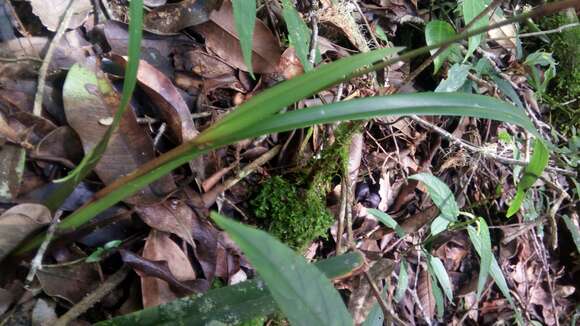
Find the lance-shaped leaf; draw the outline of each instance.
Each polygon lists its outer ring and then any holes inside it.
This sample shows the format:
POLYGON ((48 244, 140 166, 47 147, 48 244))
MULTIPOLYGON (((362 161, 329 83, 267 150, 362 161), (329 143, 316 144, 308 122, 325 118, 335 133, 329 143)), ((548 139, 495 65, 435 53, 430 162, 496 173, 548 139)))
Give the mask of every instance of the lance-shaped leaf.
POLYGON ((266 284, 278 306, 293 325, 353 325, 352 318, 348 312, 340 296, 326 276, 315 267, 307 263, 302 256, 298 255, 285 245, 265 232, 244 225, 221 216, 216 213, 211 213, 212 217, 217 224, 225 230, 242 250, 252 265, 257 271, 266 284))
POLYGON ((480 268, 477 289, 477 298, 479 300, 483 291, 491 267, 493 256, 491 245, 491 240, 488 226, 483 218, 479 218, 478 221, 479 227, 477 230, 472 226, 468 226, 467 230, 470 239, 476 248, 479 248, 476 250, 480 258, 480 268))
POLYGON ((240 44, 245 64, 249 72, 253 77, 252 60, 253 35, 256 19, 256 0, 232 0, 232 4, 235 23, 236 30, 239 37, 240 44))
MULTIPOLYGON (((433 20, 426 25, 425 30, 425 36, 427 45, 432 45, 443 42, 455 35, 455 29, 447 22, 439 20, 433 20)), ((459 59, 461 53, 459 45, 455 44, 452 44, 434 59, 434 73, 437 73, 443 64, 448 59, 459 59)), ((430 51, 432 55, 438 51, 438 49, 434 49, 430 51)))

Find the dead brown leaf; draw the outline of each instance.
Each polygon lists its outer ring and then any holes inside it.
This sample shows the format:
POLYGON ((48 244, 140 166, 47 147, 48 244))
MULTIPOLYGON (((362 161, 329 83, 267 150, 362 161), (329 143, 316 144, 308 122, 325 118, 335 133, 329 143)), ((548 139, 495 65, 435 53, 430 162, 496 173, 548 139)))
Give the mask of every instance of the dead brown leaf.
MULTIPOLYGON (((56 31, 60 23, 62 17, 65 13, 70 2, 70 0, 53 0, 49 1, 41 0, 28 0, 31 4, 33 13, 39 17, 43 25, 50 31, 56 31)), ((92 10, 93 6, 91 0, 73 0, 74 4, 72 5, 73 15, 67 28, 74 29, 82 24, 92 10)))
MULTIPOLYGON (((176 243, 171 240, 168 233, 152 230, 146 241, 143 253, 143 258, 155 261, 165 261, 170 275, 180 282, 192 280, 196 279, 196 275, 189 260, 186 255, 176 243)), ((157 277, 143 276, 141 278, 143 302, 144 307, 150 307, 169 302, 179 297, 170 287, 169 283, 157 277)))
POLYGON ((167 4, 154 9, 145 14, 143 25, 145 30, 158 34, 175 34, 185 28, 201 24, 209 20, 210 13, 220 7, 222 0, 185 0, 180 2, 167 4))
MULTIPOLYGON (((244 62, 237 32, 234 23, 232 4, 228 1, 225 1, 220 9, 212 13, 209 21, 195 27, 195 30, 202 34, 206 40, 206 47, 232 66, 245 71, 249 71, 244 62)), ((277 71, 277 65, 282 52, 275 37, 268 27, 261 20, 256 20, 254 32, 252 57, 253 71, 256 73, 272 73, 277 71)))
MULTIPOLYGON (((101 180, 106 184, 110 184, 118 178, 131 172, 155 157, 152 141, 146 131, 138 124, 132 108, 128 108, 124 113, 117 131, 111 138, 108 146, 100 161, 96 166, 95 171, 101 180)), ((95 85, 85 84, 86 93, 80 95, 72 92, 65 92, 63 96, 64 107, 68 123, 77 133, 82 141, 85 152, 92 150, 102 138, 108 128, 108 124, 103 122, 110 120, 118 106, 119 98, 117 93, 102 94, 95 85)), ((171 177, 167 175, 126 200, 126 202, 144 205, 157 202, 164 196, 174 190, 175 186, 171 177)), ((101 75, 101 79, 106 82, 105 78, 101 75)))
POLYGON ((82 263, 65 266, 49 266, 45 265, 42 269, 37 271, 37 277, 45 293, 51 296, 61 298, 73 304, 81 300, 88 293, 98 286, 99 275, 93 264, 86 264, 82 263))
POLYGON ((20 204, 5 211, 0 217, 0 261, 7 255, 24 239, 29 235, 51 221, 51 215, 49 209, 43 205, 37 204, 20 204))
POLYGON ((422 315, 429 321, 434 319, 435 313, 435 299, 432 290, 432 281, 430 276, 427 272, 426 268, 420 267, 420 273, 416 289, 418 298, 421 305, 420 310, 422 311, 422 315))
POLYGON ((139 205, 134 208, 144 222, 151 227, 159 231, 163 231, 169 233, 176 234, 191 245, 195 247, 195 245, 192 234, 192 220, 194 213, 191 208, 181 201, 177 200, 168 200, 164 202, 147 206, 143 205, 139 205))

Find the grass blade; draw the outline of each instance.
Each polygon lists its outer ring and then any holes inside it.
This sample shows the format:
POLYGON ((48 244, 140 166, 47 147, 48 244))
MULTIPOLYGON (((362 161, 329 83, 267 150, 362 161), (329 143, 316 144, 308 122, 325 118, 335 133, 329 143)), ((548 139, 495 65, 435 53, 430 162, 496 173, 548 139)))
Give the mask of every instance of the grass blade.
MULTIPOLYGON (((143 0, 135 0, 130 3, 129 13, 130 19, 129 27, 128 60, 124 81, 121 99, 114 116, 114 120, 107 130, 103 137, 93 150, 86 154, 79 165, 64 178, 59 180, 60 185, 50 196, 47 200, 46 205, 52 211, 58 209, 75 188, 94 168, 107 148, 109 141, 111 137, 118 127, 122 116, 128 105, 136 85, 140 54, 140 47, 142 36, 143 14, 143 0)), ((114 92, 109 85, 102 83, 97 83, 100 92, 106 94, 114 92)), ((70 69, 69 74, 76 72, 75 68, 80 69, 77 64, 70 69)))
POLYGON ((214 221, 227 232, 241 249, 267 285, 275 301, 293 325, 353 325, 352 318, 348 312, 340 296, 328 279, 316 268, 306 263, 303 257, 299 256, 286 246, 265 232, 255 229, 221 216, 215 212, 210 215, 214 221))
POLYGON ((374 63, 401 50, 403 48, 385 48, 349 57, 324 65, 317 69, 291 79, 274 87, 264 91, 260 95, 253 97, 221 120, 198 136, 193 142, 197 144, 210 143, 226 136, 231 136, 248 129, 251 125, 262 123, 265 118, 273 115, 289 105, 341 81, 348 78, 356 70, 374 63))
POLYGON ((236 29, 238 34, 245 64, 252 77, 254 77, 253 72, 252 56, 253 42, 253 37, 256 19, 256 0, 232 0, 232 5, 236 29))
POLYGON ((310 36, 311 32, 308 27, 302 19, 290 0, 282 0, 283 8, 283 15, 288 31, 289 44, 295 48, 296 53, 306 72, 313 69, 312 63, 310 62, 308 57, 310 48, 310 36))

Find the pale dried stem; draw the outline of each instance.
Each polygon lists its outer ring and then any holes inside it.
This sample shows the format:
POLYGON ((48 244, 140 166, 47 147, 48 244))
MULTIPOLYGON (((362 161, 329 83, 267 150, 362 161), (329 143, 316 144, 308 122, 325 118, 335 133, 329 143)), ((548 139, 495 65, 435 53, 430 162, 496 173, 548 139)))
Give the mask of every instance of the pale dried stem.
POLYGON ((63 17, 60 23, 57 31, 48 48, 39 71, 36 94, 34 99, 33 114, 40 117, 42 113, 42 106, 45 84, 49 66, 55 51, 59 44, 61 39, 69 24, 74 12, 73 7, 74 0, 70 0, 67 6, 63 17))

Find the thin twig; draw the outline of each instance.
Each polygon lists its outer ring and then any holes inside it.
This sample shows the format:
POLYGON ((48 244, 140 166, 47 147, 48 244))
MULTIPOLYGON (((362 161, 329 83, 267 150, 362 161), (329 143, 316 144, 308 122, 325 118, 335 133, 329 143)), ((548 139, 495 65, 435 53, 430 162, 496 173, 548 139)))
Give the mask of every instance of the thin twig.
MULTIPOLYGON (((424 127, 436 132, 449 141, 460 147, 482 155, 482 156, 496 161, 501 163, 510 165, 527 166, 530 162, 503 157, 502 157, 482 148, 472 145, 454 136, 450 133, 443 129, 413 114, 410 118, 424 127)), ((575 177, 578 174, 574 171, 572 171, 554 167, 546 167, 546 171, 558 173, 563 175, 575 177)))
POLYGON ((54 325, 57 326, 66 326, 79 316, 84 313, 94 305, 101 300, 119 285, 127 276, 130 270, 125 264, 122 268, 108 278, 96 289, 84 298, 58 319, 54 325))
POLYGON ((345 179, 349 177, 347 174, 343 174, 343 179, 341 185, 341 194, 339 211, 337 231, 337 235, 336 254, 339 255, 343 253, 343 249, 342 248, 344 229, 346 210, 347 192, 345 179))
POLYGON ((37 57, 29 56, 22 56, 18 57, 12 57, 14 58, 8 57, 0 57, 0 62, 6 62, 10 63, 24 61, 28 61, 43 62, 43 60, 37 57))
POLYGON ((42 112, 42 104, 43 100, 44 88, 46 81, 47 72, 54 53, 59 44, 61 39, 69 24, 71 19, 74 12, 73 7, 74 0, 70 0, 68 5, 67 5, 65 13, 61 21, 57 31, 50 44, 48 48, 42 64, 39 71, 37 86, 37 89, 34 101, 33 114, 37 116, 41 116, 42 112))
POLYGON ((566 24, 554 29, 544 31, 536 32, 525 33, 517 35, 497 38, 493 38, 487 39, 492 41, 501 40, 507 40, 519 38, 523 38, 536 36, 556 33, 560 33, 568 29, 580 26, 580 23, 572 23, 570 24, 566 24))
POLYGON ((31 262, 31 267, 29 272, 26 278, 26 289, 31 284, 38 270, 42 270, 42 264, 43 258, 48 247, 52 239, 57 228, 57 226, 60 222, 60 218, 62 214, 62 210, 58 210, 55 215, 51 222, 47 231, 46 236, 44 240, 38 250, 35 256, 31 262))
POLYGON ((372 279, 368 271, 364 271, 364 274, 363 272, 365 278, 369 284, 376 299, 383 312, 385 319, 392 316, 389 308, 387 304, 384 299, 383 299, 379 290, 377 286, 372 279))
POLYGON ((311 6, 310 19, 310 23, 312 31, 311 36, 310 42, 309 61, 313 68, 316 60, 316 56, 318 45, 318 18, 317 13, 319 9, 319 0, 313 0, 311 6))

